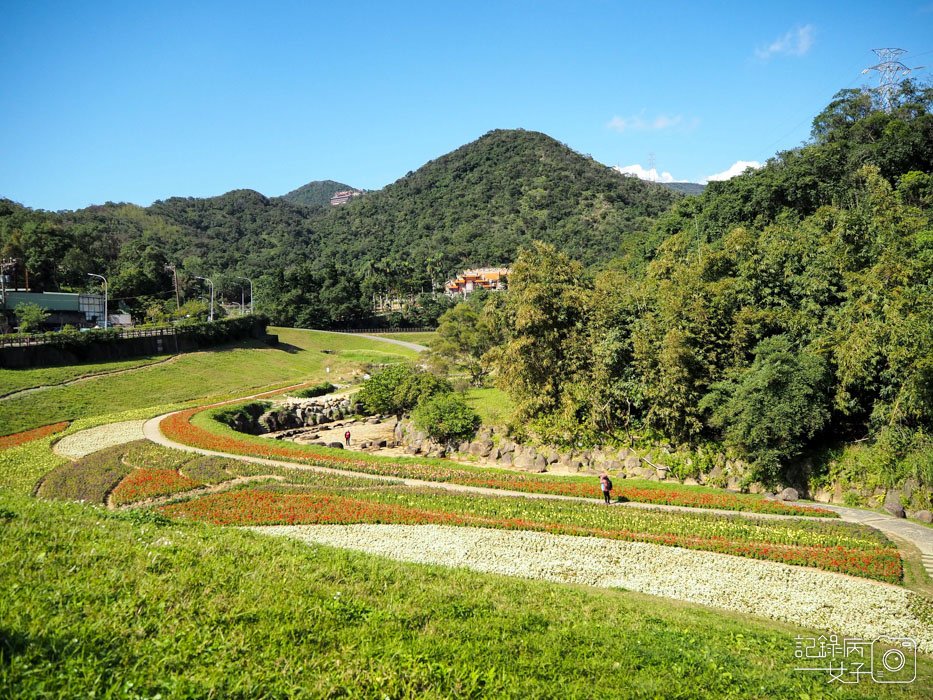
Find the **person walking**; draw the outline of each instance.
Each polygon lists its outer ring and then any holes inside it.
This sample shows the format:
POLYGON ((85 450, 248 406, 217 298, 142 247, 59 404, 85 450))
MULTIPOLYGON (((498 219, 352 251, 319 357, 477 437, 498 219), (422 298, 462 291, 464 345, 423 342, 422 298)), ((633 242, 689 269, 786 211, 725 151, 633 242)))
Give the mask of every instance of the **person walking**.
POLYGON ((600 476, 600 484, 603 494, 605 503, 608 505, 611 501, 611 491, 613 487, 611 480, 607 472, 604 471, 600 476))
POLYGON ((351 434, 349 430, 348 429, 345 433, 344 437, 345 439, 345 443, 347 447, 350 445, 351 434))

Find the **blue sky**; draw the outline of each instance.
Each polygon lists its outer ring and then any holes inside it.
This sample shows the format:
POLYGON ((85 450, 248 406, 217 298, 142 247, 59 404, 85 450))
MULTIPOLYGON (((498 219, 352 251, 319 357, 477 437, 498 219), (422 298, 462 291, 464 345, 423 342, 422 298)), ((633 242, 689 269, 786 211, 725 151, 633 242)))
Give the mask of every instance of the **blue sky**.
POLYGON ((811 120, 839 89, 867 84, 860 70, 873 64, 872 48, 894 46, 906 49, 908 66, 933 64, 933 4, 930 0, 874 2, 534 2, 527 0, 459 3, 417 2, 18 2, 0 1, 0 195, 40 209, 71 209, 112 200, 145 204, 171 196, 211 196, 242 187, 277 196, 314 179, 333 179, 367 189, 381 188, 428 161, 499 127, 542 131, 608 165, 655 167, 678 180, 701 181, 742 161, 760 161, 806 140, 811 120))

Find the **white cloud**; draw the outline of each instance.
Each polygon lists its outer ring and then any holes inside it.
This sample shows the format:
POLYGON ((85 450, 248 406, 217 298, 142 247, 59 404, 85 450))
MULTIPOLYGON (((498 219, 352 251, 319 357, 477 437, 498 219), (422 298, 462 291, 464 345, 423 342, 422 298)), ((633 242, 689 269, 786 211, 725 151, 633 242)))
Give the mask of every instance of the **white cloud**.
POLYGON ((650 119, 645 118, 644 113, 639 114, 629 117, 614 116, 605 126, 609 129, 621 133, 629 131, 662 130, 682 126, 686 126, 692 128, 696 126, 696 118, 687 125, 682 115, 671 115, 662 114, 650 119))
POLYGON ((638 164, 623 166, 613 166, 613 169, 624 175, 634 176, 644 180, 663 183, 680 182, 686 182, 683 180, 675 180, 671 173, 663 171, 659 174, 655 168, 647 169, 638 164))
POLYGON ((704 178, 703 182, 728 180, 743 173, 747 169, 759 169, 763 165, 757 161, 740 161, 736 162, 725 171, 708 176, 704 178))
POLYGON ((756 47, 755 54, 760 60, 767 60, 776 55, 802 56, 808 53, 814 42, 814 25, 807 24, 790 31, 764 47, 756 47))

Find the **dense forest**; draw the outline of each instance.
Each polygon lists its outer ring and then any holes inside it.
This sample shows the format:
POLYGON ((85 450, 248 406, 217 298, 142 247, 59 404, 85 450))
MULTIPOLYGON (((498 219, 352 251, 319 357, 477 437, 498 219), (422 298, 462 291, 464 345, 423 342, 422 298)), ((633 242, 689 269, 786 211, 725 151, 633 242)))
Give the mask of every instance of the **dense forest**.
POLYGON ((518 405, 517 425, 549 442, 593 444, 607 439, 667 441, 703 453, 703 444, 725 445, 753 465, 752 477, 768 482, 788 479, 788 469, 803 469, 818 448, 834 452, 836 469, 849 470, 851 479, 869 472, 884 487, 910 480, 933 486, 933 90, 906 83, 891 111, 881 109, 870 92, 845 90, 815 119, 809 144, 778 155, 759 170, 709 186, 701 196, 682 199, 618 259, 596 269, 543 242, 524 249, 515 263, 507 296, 467 304, 442 316, 441 339, 453 338, 465 326, 485 325, 495 344, 475 346, 472 357, 451 357, 469 371, 469 359, 489 369, 518 405))
POLYGON ((657 218, 681 196, 661 186, 627 178, 538 132, 495 131, 432 162, 379 191, 365 194, 340 207, 307 205, 341 183, 312 183, 284 197, 270 198, 246 189, 211 198, 171 198, 148 207, 109 203, 74 212, 33 211, 7 200, 0 200, 0 254, 21 261, 12 272, 13 284, 37 290, 79 290, 88 288, 88 271, 110 277, 112 296, 141 320, 174 311, 173 276, 167 265, 177 269, 183 299, 204 293, 195 276, 211 277, 219 294, 238 299, 246 277, 254 280, 258 307, 277 323, 326 328, 366 323, 371 313, 374 294, 412 300, 394 322, 431 325, 448 304, 430 294, 450 276, 466 267, 510 263, 521 247, 541 239, 580 256, 589 263, 605 262, 624 251, 630 236, 641 240, 657 218))

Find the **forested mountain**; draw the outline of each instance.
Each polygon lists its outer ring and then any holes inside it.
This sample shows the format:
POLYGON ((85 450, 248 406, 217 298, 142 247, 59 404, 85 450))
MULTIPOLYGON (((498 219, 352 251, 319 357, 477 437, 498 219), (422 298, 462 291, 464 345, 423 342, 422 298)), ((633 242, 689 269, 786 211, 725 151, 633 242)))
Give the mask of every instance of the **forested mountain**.
POLYGON ((331 180, 313 181, 280 197, 291 203, 311 207, 321 207, 330 206, 330 200, 335 192, 355 189, 348 185, 331 180))
MULTIPOLYGON (((407 297, 434 289, 450 274, 468 266, 510 263, 521 247, 536 239, 547 240, 592 262, 604 262, 624 250, 633 232, 644 233, 680 196, 657 185, 626 178, 540 133, 497 130, 412 172, 381 191, 368 193, 340 207, 304 206, 294 200, 347 186, 334 182, 312 183, 284 197, 269 198, 247 189, 209 198, 170 198, 145 209, 128 204, 110 204, 57 214, 29 210, 7 201, 0 208, 0 251, 22 261, 15 273, 37 290, 87 288, 87 271, 102 272, 112 278, 112 292, 137 316, 175 301, 168 264, 178 267, 184 291, 199 289, 191 280, 196 274, 211 277, 219 294, 239 294, 243 276, 255 279, 260 306, 278 322, 327 327, 347 323, 358 324, 370 314, 372 295, 407 297)), ((408 322, 429 323, 439 307, 425 298, 412 311, 408 322)))

